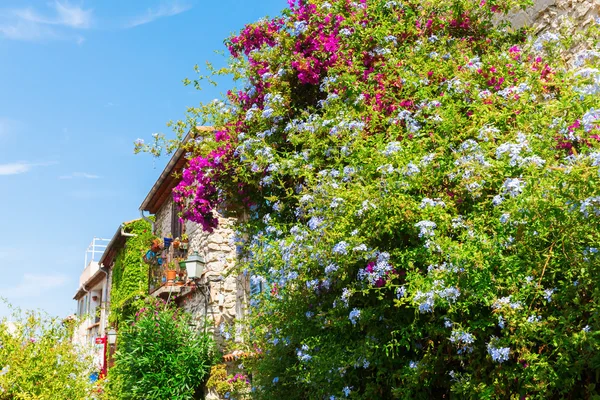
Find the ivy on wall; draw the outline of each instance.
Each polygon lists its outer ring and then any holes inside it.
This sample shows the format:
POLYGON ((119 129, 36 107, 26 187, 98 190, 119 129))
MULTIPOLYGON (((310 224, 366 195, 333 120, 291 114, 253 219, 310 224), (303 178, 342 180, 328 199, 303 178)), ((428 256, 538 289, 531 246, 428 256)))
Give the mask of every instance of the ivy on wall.
POLYGON ((137 303, 141 302, 148 289, 148 266, 143 260, 143 256, 148 249, 153 236, 150 223, 144 220, 137 220, 124 225, 124 231, 136 235, 132 237, 128 237, 123 248, 118 251, 113 267, 111 294, 111 302, 109 320, 111 324, 116 325, 132 316, 139 308, 137 303))

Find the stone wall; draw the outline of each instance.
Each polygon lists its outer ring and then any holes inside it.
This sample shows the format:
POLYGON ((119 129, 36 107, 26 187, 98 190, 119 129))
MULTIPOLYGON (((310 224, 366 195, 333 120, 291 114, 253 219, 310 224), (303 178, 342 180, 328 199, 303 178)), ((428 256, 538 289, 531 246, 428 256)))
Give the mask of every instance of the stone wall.
MULTIPOLYGON (((216 341, 223 350, 227 340, 239 340, 235 334, 235 321, 244 315, 249 299, 249 282, 246 277, 233 272, 236 256, 236 249, 233 238, 234 234, 233 225, 236 219, 219 217, 219 227, 211 233, 204 232, 200 224, 186 222, 185 231, 189 238, 189 246, 188 255, 196 251, 203 257, 206 263, 205 270, 201 278, 197 282, 197 287, 191 292, 177 299, 182 308, 192 314, 197 326, 203 326, 205 321, 209 323, 208 328, 213 334, 216 341)), ((173 200, 171 199, 164 204, 156 215, 155 229, 156 235, 165 236, 171 233, 172 211, 173 200)))
POLYGON ((535 33, 539 33, 549 30, 556 30, 561 20, 565 18, 573 18, 576 22, 575 27, 584 27, 590 24, 594 23, 600 12, 600 0, 534 0, 534 5, 523 11, 514 12, 507 17, 515 29, 525 26, 533 26, 535 33))

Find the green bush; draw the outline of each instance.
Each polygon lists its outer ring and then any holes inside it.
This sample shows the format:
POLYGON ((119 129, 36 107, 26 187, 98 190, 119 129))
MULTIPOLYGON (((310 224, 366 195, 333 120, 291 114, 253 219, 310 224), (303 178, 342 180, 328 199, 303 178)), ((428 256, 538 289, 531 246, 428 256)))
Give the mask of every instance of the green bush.
POLYGON ((23 311, 15 309, 10 323, 6 317, 0 321, 0 400, 87 400, 95 397, 97 387, 91 384, 89 378, 92 371, 92 358, 86 355, 83 349, 77 349, 70 340, 77 321, 62 321, 34 311, 23 311))
POLYGON ((148 291, 148 265, 142 260, 149 248, 149 244, 153 236, 150 222, 143 220, 137 220, 124 225, 124 231, 137 236, 128 237, 123 248, 118 251, 112 271, 111 301, 110 305, 109 322, 117 327, 121 322, 131 318, 141 306, 143 297, 148 291))
POLYGON ((215 347, 211 335, 194 330, 190 325, 190 316, 182 311, 159 300, 150 297, 132 320, 120 325, 114 366, 109 370, 108 399, 180 400, 191 399, 207 377, 216 357, 215 347))
POLYGON ((493 22, 514 6, 525 6, 530 2, 505 0, 300 0, 279 16, 250 24, 226 42, 231 54, 228 67, 215 73, 230 73, 241 83, 224 98, 192 109, 187 122, 175 125, 182 133, 208 121, 220 129, 188 143, 192 157, 173 196, 185 218, 201 223, 207 231, 218 225, 212 213, 224 204, 243 208, 248 218, 238 224, 242 269, 249 273, 254 287, 264 289, 251 300, 247 343, 258 356, 244 364, 253 369, 254 396, 263 399, 425 399, 450 397, 480 399, 549 398, 597 398, 600 366, 600 217, 600 57, 598 21, 579 35, 568 29, 536 35, 493 22))

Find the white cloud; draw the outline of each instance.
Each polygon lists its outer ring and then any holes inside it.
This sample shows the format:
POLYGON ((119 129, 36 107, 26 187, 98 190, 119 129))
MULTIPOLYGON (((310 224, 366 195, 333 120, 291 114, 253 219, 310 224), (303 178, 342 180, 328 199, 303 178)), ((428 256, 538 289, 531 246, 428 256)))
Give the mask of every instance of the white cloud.
POLYGON ((56 162, 40 163, 16 162, 14 163, 0 164, 0 176, 16 175, 21 174, 28 172, 35 167, 40 167, 54 165, 56 164, 56 162))
POLYGON ((191 9, 191 5, 187 4, 181 4, 177 2, 169 4, 161 4, 158 8, 152 9, 149 8, 145 13, 135 17, 125 24, 125 28, 130 28, 149 23, 163 17, 168 17, 176 15, 182 13, 191 9))
POLYGON ((22 276, 21 282, 11 287, 6 287, 0 288, 1 295, 9 299, 13 298, 24 298, 37 297, 41 295, 46 291, 50 289, 54 289, 63 286, 68 281, 68 277, 62 274, 58 275, 42 274, 35 274, 26 273, 22 276))
POLYGON ((3 176, 10 175, 16 175, 28 172, 33 166, 33 164, 26 163, 20 162, 5 164, 0 164, 0 176, 5 175, 3 176))
POLYGON ((85 10, 78 6, 72 6, 68 3, 55 0, 54 3, 50 3, 51 12, 44 14, 30 7, 17 9, 8 9, 0 10, 0 34, 6 38, 15 40, 36 41, 63 39, 75 40, 78 44, 83 43, 84 38, 80 35, 73 35, 71 30, 76 29, 86 29, 91 27, 93 21, 92 10, 85 10))
POLYGON ((83 172, 75 172, 68 175, 59 176, 59 179, 64 180, 77 178, 88 179, 100 179, 101 177, 97 175, 83 172))

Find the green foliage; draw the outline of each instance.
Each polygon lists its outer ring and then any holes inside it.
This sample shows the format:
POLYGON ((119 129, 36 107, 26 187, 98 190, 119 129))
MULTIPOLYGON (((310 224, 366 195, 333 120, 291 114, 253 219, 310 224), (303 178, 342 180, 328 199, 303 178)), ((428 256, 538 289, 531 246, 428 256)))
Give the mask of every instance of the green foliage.
POLYGON ((125 246, 117 254, 112 272, 111 303, 110 307, 109 322, 116 325, 123 321, 130 319, 141 306, 143 297, 148 293, 148 266, 143 260, 143 256, 149 248, 149 244, 153 237, 150 223, 144 220, 137 220, 124 225, 125 232, 135 234, 135 237, 127 237, 125 246))
POLYGON ((6 317, 0 321, 0 400, 87 400, 95 397, 96 388, 89 382, 92 360, 73 345, 71 339, 77 321, 62 321, 34 311, 25 312, 15 309, 10 323, 6 317))
POLYGON ((247 376, 241 373, 231 374, 227 373, 227 364, 218 364, 211 368, 210 376, 206 384, 207 389, 214 390, 217 394, 223 398, 240 400, 248 398, 250 393, 250 382, 247 376))
POLYGON ((492 23, 497 15, 528 1, 418 0, 394 1, 294 0, 280 18, 259 20, 226 42, 232 54, 228 71, 244 86, 221 99, 191 110, 187 121, 175 125, 179 135, 205 120, 222 129, 188 145, 194 156, 183 176, 189 177, 178 203, 192 220, 210 216, 219 198, 245 209, 248 218, 237 224, 243 258, 239 267, 265 290, 252 298, 245 345, 260 356, 244 364, 252 369, 256 399, 416 399, 449 398, 490 399, 597 398, 600 362, 600 194, 600 36, 597 22, 579 35, 567 30, 535 36, 492 23))
POLYGON ((189 324, 190 316, 178 309, 154 298, 146 298, 143 306, 136 314, 134 318, 120 325, 117 347, 114 366, 109 370, 107 395, 109 399, 180 400, 191 399, 207 377, 216 357, 215 346, 211 335, 194 330, 189 324))

